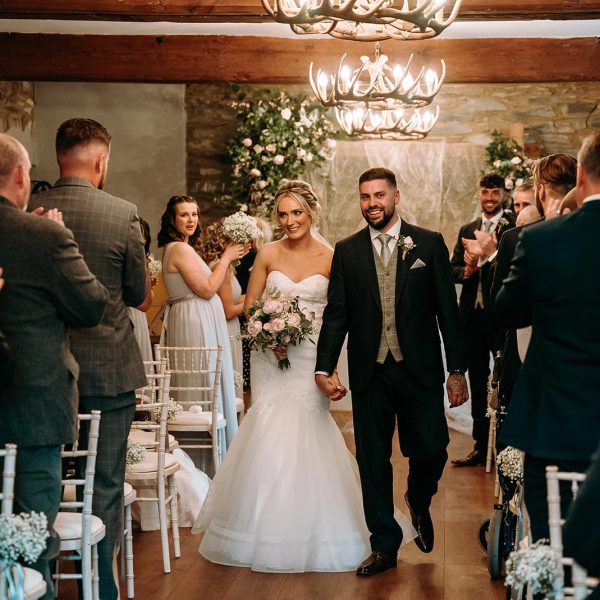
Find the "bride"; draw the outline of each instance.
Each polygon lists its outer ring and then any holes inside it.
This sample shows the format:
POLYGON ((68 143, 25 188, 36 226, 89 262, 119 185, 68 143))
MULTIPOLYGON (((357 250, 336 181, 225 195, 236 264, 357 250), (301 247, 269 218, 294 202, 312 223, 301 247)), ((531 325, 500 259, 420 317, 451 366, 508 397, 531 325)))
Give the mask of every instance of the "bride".
MULTIPOLYGON (((329 399, 322 394, 314 382, 316 346, 306 339, 301 345, 287 348, 291 367, 284 372, 278 368, 278 358, 271 352, 253 351, 251 361, 252 407, 244 419, 213 482, 192 532, 205 532, 198 551, 206 558, 218 564, 250 567, 258 572, 353 571, 370 552, 356 463, 329 411, 329 399)), ((315 312, 319 326, 327 296, 328 279, 333 250, 313 236, 319 205, 310 185, 301 181, 289 181, 279 187, 275 200, 274 219, 285 235, 284 239, 262 246, 255 261, 245 300, 246 310, 257 298, 277 291, 299 297, 300 306, 315 312)), ((346 393, 342 385, 329 396, 338 399, 346 393)))

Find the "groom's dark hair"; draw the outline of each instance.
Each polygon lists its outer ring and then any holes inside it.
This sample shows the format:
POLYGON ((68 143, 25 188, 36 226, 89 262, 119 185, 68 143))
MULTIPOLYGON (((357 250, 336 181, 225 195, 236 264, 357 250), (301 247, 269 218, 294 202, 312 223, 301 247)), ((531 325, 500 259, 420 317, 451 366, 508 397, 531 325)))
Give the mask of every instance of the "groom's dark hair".
POLYGON ((382 179, 387 180, 393 187, 397 187, 396 178, 393 172, 387 168, 379 167, 369 169, 361 174, 359 178, 359 186, 365 182, 377 180, 382 179))

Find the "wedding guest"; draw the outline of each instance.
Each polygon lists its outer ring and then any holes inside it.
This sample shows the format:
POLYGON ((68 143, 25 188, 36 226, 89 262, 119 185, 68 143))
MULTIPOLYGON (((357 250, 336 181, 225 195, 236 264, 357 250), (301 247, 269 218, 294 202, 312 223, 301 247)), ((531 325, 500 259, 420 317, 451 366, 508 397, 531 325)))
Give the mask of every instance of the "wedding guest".
MULTIPOLYGON (((12 377, 13 371, 13 361, 10 347, 2 331, 0 329, 0 386, 4 386, 8 384, 12 377)), ((4 279, 2 276, 3 270, 0 266, 0 292, 4 284, 4 279)))
POLYGON ((158 236, 158 246, 164 248, 162 268, 164 284, 168 293, 168 304, 165 312, 160 345, 186 347, 202 346, 215 347, 219 345, 223 347, 221 384, 220 388, 221 402, 219 410, 225 417, 227 446, 231 443, 237 430, 236 398, 229 337, 223 305, 217 293, 226 278, 230 276, 230 265, 248 252, 249 246, 241 244, 232 244, 226 247, 221 257, 215 264, 212 271, 195 250, 200 233, 198 203, 191 196, 172 196, 161 218, 161 226, 158 236))
POLYGON ((577 160, 572 156, 562 153, 556 153, 538 159, 532 167, 535 193, 536 205, 540 213, 548 220, 560 215, 560 207, 564 197, 575 185, 575 175, 577 167, 577 160))
MULTIPOLYGON (((242 292, 241 287, 236 277, 235 267, 230 263, 227 274, 217 292, 221 300, 226 318, 230 341, 233 366, 234 371, 242 377, 243 369, 242 346, 240 337, 240 324, 239 317, 243 312, 245 296, 242 292)), ((214 269, 227 247, 232 244, 232 240, 225 235, 223 228, 223 218, 206 228, 202 233, 199 239, 198 252, 211 269, 214 269)))
MULTIPOLYGON (((93 327, 100 321, 108 301, 108 292, 89 270, 80 253, 71 231, 64 227, 58 211, 49 211, 44 218, 24 212, 29 199, 30 184, 29 173, 31 164, 26 150, 17 140, 5 134, 0 134, 0 262, 4 267, 5 286, 0 293, 0 328, 5 334, 14 366, 14 374, 9 380, 3 379, 0 386, 0 444, 13 443, 18 445, 16 471, 14 513, 37 511, 46 514, 50 531, 58 511, 61 494, 61 444, 72 444, 76 435, 77 393, 76 385, 79 368, 69 348, 67 328, 93 327)), ((50 563, 58 554, 59 541, 54 533, 34 567, 42 573, 47 585, 45 600, 55 598, 50 563)), ((0 360, 0 371, 6 366, 4 355, 0 360)))
MULTIPOLYGON (((75 118, 61 123, 56 135, 56 149, 60 178, 52 189, 33 196, 31 204, 36 206, 57 207, 62 211, 66 226, 71 229, 87 263, 110 293, 109 304, 98 327, 70 332, 71 349, 80 366, 79 389, 79 411, 86 413, 96 409, 102 412, 94 486, 93 513, 104 521, 106 536, 98 543, 100 586, 100 597, 104 600, 116 600, 118 593, 112 567, 115 545, 122 535, 122 507, 127 439, 135 409, 135 389, 147 383, 140 352, 128 316, 127 306, 139 306, 146 297, 146 264, 136 206, 103 191, 106 178, 112 137, 101 124, 91 119, 75 118)), ((80 443, 87 443, 87 427, 81 426, 80 443)))
MULTIPOLYGON (((600 301, 600 274, 597 257, 598 232, 600 228, 600 130, 585 138, 579 153, 577 169, 577 210, 563 217, 523 228, 509 273, 496 297, 495 312, 500 324, 507 328, 520 328, 532 325, 532 338, 514 390, 500 440, 525 452, 524 475, 525 502, 530 516, 533 540, 549 537, 545 474, 545 466, 552 464, 566 471, 585 471, 598 442, 600 427, 600 405, 597 400, 600 383, 600 323, 597 312, 600 301)), ((542 159, 545 174, 553 170, 553 161, 542 159)), ((561 186, 566 181, 560 176, 561 186)))
POLYGON ((529 182, 525 182, 515 188, 512 195, 514 211, 518 218, 521 211, 528 206, 535 205, 535 199, 533 183, 529 182))
MULTIPOLYGON (((150 274, 147 268, 146 281, 147 290, 146 298, 138 307, 128 307, 129 317, 132 323, 134 334, 144 361, 153 361, 153 355, 147 318, 145 313, 149 310, 152 304, 153 296, 152 284, 150 274)), ((150 249, 151 241, 150 228, 148 222, 140 217, 140 226, 146 259, 146 267, 150 260, 150 249)))
POLYGON ((488 437, 489 420, 486 416, 487 406, 487 384, 490 371, 490 357, 494 348, 495 336, 486 301, 491 281, 490 275, 491 265, 490 261, 474 252, 471 242, 492 245, 490 254, 494 252, 503 233, 514 226, 514 215, 503 210, 502 205, 506 193, 503 176, 488 173, 479 180, 479 200, 482 212, 481 216, 461 227, 451 260, 455 281, 462 284, 459 306, 463 333, 466 344, 468 371, 472 402, 471 409, 473 420, 472 434, 474 441, 474 449, 464 458, 453 460, 452 465, 459 467, 483 465, 485 461, 488 437))
POLYGON ((569 214, 578 208, 576 197, 577 192, 576 188, 572 188, 563 198, 559 208, 559 211, 561 215, 569 214))

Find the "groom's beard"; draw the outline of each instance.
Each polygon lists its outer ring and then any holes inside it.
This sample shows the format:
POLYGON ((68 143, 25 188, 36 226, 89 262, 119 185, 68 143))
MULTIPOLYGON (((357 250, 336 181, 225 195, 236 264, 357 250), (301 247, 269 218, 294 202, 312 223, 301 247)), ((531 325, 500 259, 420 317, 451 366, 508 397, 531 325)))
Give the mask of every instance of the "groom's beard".
POLYGON ((395 213, 395 209, 388 213, 384 209, 383 217, 378 221, 373 221, 368 212, 368 210, 362 211, 363 216, 369 225, 375 229, 379 230, 383 228, 390 222, 393 217, 395 213))

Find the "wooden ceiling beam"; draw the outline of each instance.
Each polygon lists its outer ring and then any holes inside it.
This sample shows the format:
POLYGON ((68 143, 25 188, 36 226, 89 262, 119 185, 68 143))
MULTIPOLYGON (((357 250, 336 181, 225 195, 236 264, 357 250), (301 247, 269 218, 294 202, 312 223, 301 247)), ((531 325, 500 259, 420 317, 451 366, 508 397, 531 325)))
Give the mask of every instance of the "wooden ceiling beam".
MULTIPOLYGON (((260 0, 121 0, 117 2, 111 0, 0 0, 0 18, 59 19, 144 21, 174 21, 191 22, 210 21, 243 22, 270 21, 260 0)), ((600 18, 600 0, 463 0, 457 20, 475 20, 482 19, 505 20, 555 19, 587 19, 600 18)))
MULTIPOLYGON (((222 81, 256 83, 307 83, 310 61, 317 66, 332 70, 345 52, 357 62, 365 50, 364 45, 332 39, 299 39, 210 36, 121 36, 99 35, 13 34, 0 34, 0 80, 152 82, 172 83, 222 81)), ((422 42, 386 42, 382 47, 392 62, 403 62, 412 51, 415 55, 414 65, 424 62, 433 65, 443 58, 447 68, 446 83, 499 83, 570 81, 600 81, 600 46, 594 38, 542 39, 533 38, 524 43, 522 39, 441 39, 422 42)))

